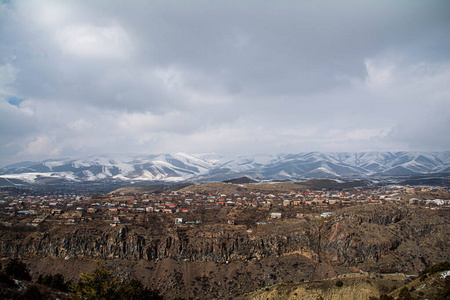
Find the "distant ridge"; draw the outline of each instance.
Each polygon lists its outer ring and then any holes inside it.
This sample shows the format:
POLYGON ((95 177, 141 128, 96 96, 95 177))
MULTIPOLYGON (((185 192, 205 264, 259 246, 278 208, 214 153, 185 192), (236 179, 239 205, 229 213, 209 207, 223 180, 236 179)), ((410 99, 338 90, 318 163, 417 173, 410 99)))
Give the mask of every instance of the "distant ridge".
POLYGON ((164 183, 189 182, 204 182, 221 181, 237 183, 241 181, 245 183, 252 178, 257 178, 261 180, 284 181, 295 181, 313 178, 329 178, 333 179, 376 176, 412 176, 426 174, 449 172, 450 168, 450 151, 442 152, 338 152, 334 153, 312 152, 292 154, 236 156, 227 156, 215 154, 189 154, 183 153, 151 155, 98 155, 75 159, 69 158, 45 160, 41 162, 25 162, 7 166, 0 169, 0 185, 13 185, 21 182, 30 183, 50 183, 57 180, 76 181, 160 182, 164 183))
POLYGON ((255 183, 259 181, 256 181, 247 177, 248 176, 246 176, 238 178, 229 180, 222 181, 225 183, 240 184, 255 183))

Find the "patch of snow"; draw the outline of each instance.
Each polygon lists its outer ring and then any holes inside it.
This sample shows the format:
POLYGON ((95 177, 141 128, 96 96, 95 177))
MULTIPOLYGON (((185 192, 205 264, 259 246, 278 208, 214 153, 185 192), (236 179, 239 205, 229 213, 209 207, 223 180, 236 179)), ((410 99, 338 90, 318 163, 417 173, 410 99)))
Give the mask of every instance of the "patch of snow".
POLYGON ((53 169, 55 167, 61 166, 66 164, 70 161, 66 159, 63 160, 58 160, 44 161, 42 164, 48 167, 48 168, 53 169))
POLYGON ((283 170, 281 171, 277 174, 277 176, 288 177, 292 177, 291 175, 286 172, 286 171, 283 170))
POLYGON ((21 180, 32 183, 39 177, 64 178, 71 180, 75 180, 75 175, 71 172, 42 172, 36 173, 38 172, 34 173, 26 173, 14 174, 0 175, 0 178, 9 179, 16 179, 21 180))

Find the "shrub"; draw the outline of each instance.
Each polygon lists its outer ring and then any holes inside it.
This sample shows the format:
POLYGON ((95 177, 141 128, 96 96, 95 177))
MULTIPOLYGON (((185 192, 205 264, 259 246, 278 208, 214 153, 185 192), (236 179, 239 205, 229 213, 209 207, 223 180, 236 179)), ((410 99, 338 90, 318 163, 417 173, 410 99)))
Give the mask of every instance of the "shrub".
POLYGON ((67 291, 68 289, 67 285, 65 282, 63 275, 59 273, 58 273, 54 275, 53 274, 50 285, 51 288, 63 291, 67 291))
POLYGON ((158 292, 149 289, 143 286, 141 282, 137 280, 132 280, 124 284, 120 284, 119 279, 112 277, 112 272, 105 267, 98 261, 97 263, 98 267, 93 273, 82 273, 79 282, 76 284, 71 286, 71 289, 74 293, 73 299, 101 300, 99 299, 110 300, 157 300, 162 299, 158 292))
POLYGON ((3 283, 10 287, 15 287, 16 285, 14 281, 8 276, 4 270, 1 270, 0 273, 0 283, 3 283))
POLYGON ((48 275, 48 274, 44 276, 43 277, 41 273, 38 278, 37 283, 42 284, 49 287, 60 291, 67 292, 69 284, 66 282, 62 274, 58 273, 53 275, 48 275))
POLYGON ((81 277, 78 283, 72 289, 75 294, 75 298, 82 299, 112 299, 111 295, 114 295, 119 286, 119 281, 113 278, 112 273, 97 261, 98 268, 94 272, 90 273, 83 273, 79 276, 81 277))
POLYGON ((443 271, 450 270, 450 262, 446 261, 445 261, 426 268, 425 270, 420 273, 420 275, 428 274, 431 275, 438 272, 443 271))
POLYGON ((397 289, 397 286, 395 285, 390 288, 390 292, 391 292, 397 289))
POLYGON ((31 276, 27 267, 25 263, 20 261, 16 259, 12 259, 14 260, 9 261, 5 268, 6 274, 13 278, 20 280, 31 281, 31 276))
POLYGON ((162 298, 157 291, 150 290, 144 286, 140 281, 136 280, 132 280, 126 284, 121 286, 116 292, 116 298, 122 300, 145 300, 162 299, 162 298))
MULTIPOLYGON (((41 281, 43 282, 41 282, 43 285, 50 286, 52 281, 53 276, 52 275, 48 275, 48 274, 44 276, 41 281)), ((39 278, 38 279, 39 281, 39 278)))
POLYGON ((446 277, 445 280, 443 288, 436 294, 436 299, 439 300, 446 300, 450 299, 450 277, 446 277))
POLYGON ((407 287, 403 287, 400 291, 398 300, 413 300, 412 296, 411 296, 410 292, 407 287))
POLYGON ((19 298, 21 300, 42 300, 43 298, 42 294, 41 294, 39 289, 34 285, 30 285, 25 291, 19 298))
POLYGON ((337 287, 342 287, 344 283, 340 280, 337 280, 335 284, 337 287))

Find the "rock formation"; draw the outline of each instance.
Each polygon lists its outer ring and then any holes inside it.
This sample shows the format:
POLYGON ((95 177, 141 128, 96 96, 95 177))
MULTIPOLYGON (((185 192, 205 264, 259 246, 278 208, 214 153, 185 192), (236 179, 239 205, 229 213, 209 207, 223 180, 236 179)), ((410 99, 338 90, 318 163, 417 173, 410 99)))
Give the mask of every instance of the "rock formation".
MULTIPOLYGON (((276 282, 278 277, 285 280, 288 273, 291 279, 326 277, 346 270, 381 271, 417 273, 427 266, 437 262, 450 259, 449 246, 450 224, 448 212, 387 204, 360 206, 342 209, 328 218, 312 217, 300 220, 287 220, 249 227, 242 225, 208 224, 181 226, 167 224, 163 227, 141 226, 134 224, 116 226, 87 224, 51 226, 47 230, 26 228, 22 230, 12 227, 3 227, 1 231, 0 252, 3 257, 20 257, 27 260, 40 260, 51 257, 57 259, 101 259, 107 261, 126 261, 130 264, 139 261, 147 261, 155 270, 149 271, 148 276, 155 276, 160 262, 170 262, 175 266, 171 270, 173 278, 184 278, 182 282, 195 281, 193 277, 212 275, 192 271, 188 274, 188 264, 215 266, 209 269, 214 273, 219 266, 225 271, 234 266, 234 282, 249 281, 246 291, 276 282), (236 276, 236 271, 247 264, 259 265, 259 273, 236 276), (328 266, 324 272, 318 272, 320 264, 328 266), (288 257, 293 258, 281 264, 288 257)), ((170 293, 169 285, 163 285, 163 291, 170 293)), ((161 289, 154 280, 149 279, 149 283, 161 289)), ((130 275, 139 277, 139 273, 130 275)), ((226 289, 218 286, 217 290, 226 289)))

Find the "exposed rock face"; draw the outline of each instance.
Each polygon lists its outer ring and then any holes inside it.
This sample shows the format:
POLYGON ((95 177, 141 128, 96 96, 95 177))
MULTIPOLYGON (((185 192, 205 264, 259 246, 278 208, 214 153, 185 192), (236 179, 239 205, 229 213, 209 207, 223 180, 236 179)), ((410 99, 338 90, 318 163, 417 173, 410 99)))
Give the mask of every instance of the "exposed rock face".
MULTIPOLYGON (((242 225, 223 225, 175 226, 171 224, 164 227, 128 225, 113 227, 106 225, 93 226, 93 223, 76 226, 53 226, 43 232, 35 228, 19 231, 12 227, 1 229, 0 250, 2 257, 18 256, 31 261, 42 261, 51 258, 67 264, 63 259, 69 256, 71 261, 98 258, 108 262, 119 272, 141 279, 145 283, 171 296, 182 295, 196 296, 197 289, 212 289, 216 298, 220 298, 231 290, 235 293, 248 292, 278 282, 294 281, 333 276, 346 270, 381 271, 416 273, 428 265, 449 259, 450 223, 448 212, 390 205, 368 205, 359 207, 345 208, 326 219, 312 217, 307 220, 287 220, 248 228, 242 225), (115 264, 120 261, 123 266, 121 270, 115 264), (141 263, 146 266, 137 269, 141 263)), ((76 278, 79 274, 71 274, 76 278)))
POLYGON ((209 261, 221 263, 227 261, 248 260, 299 253, 316 261, 329 261, 347 267, 357 266, 405 269, 409 271, 414 271, 440 259, 448 259, 449 236, 450 232, 448 214, 415 208, 403 208, 390 205, 348 208, 336 213, 333 218, 266 224, 250 230, 243 226, 213 225, 170 227, 158 231, 137 226, 123 225, 116 227, 105 226, 96 228, 89 225, 63 227, 54 227, 45 232, 33 231, 17 232, 12 228, 3 230, 0 242, 0 251, 3 256, 19 255, 25 257, 75 257, 109 259, 148 260, 172 259, 182 261, 209 261))
POLYGON ((220 230, 214 226, 206 229, 202 228, 174 229, 168 231, 165 235, 153 236, 151 231, 145 231, 140 228, 125 225, 120 227, 100 229, 86 227, 78 229, 73 228, 63 235, 58 229, 47 233, 33 232, 29 234, 17 233, 4 234, 0 244, 2 254, 17 254, 21 256, 85 257, 107 259, 113 258, 124 259, 140 259, 153 260, 169 258, 176 260, 224 262, 232 260, 245 260, 289 253, 295 251, 300 247, 308 247, 309 240, 305 235, 297 234, 270 236, 254 236, 250 237, 246 230, 227 230, 227 228, 220 230))

